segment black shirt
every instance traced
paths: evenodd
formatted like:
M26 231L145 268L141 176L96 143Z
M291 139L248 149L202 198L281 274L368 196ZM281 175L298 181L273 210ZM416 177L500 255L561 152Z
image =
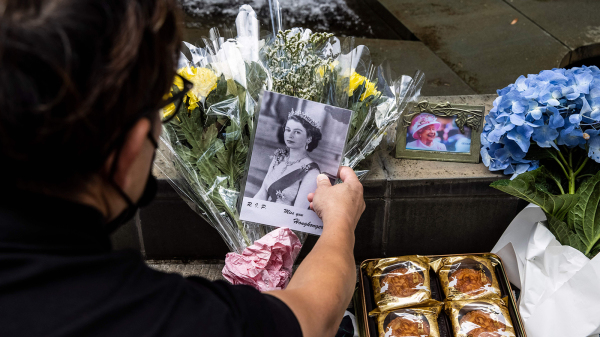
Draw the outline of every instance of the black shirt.
M263 294L248 286L234 286L222 281L213 282L197 277L184 278L175 274L166 274L149 268L136 251L112 251L108 235L102 230L103 216L94 208L54 198L20 192L3 190L0 199L0 337L50 336L54 337L73 336L251 336L302 336L300 326L292 311L277 298Z

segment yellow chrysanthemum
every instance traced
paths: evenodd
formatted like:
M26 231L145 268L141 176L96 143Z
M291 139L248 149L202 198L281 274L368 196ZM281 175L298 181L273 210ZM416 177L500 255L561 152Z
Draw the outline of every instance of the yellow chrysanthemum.
M162 109L163 117L163 119L168 117L172 115L175 111L176 107L174 103L172 103Z
M381 93L375 89L375 83L371 82L367 80L366 82L365 89L366 89L360 99L362 101L368 97L378 95Z
M186 67L178 70L178 73L193 83L193 88L187 93L188 99L188 109L192 110L198 107L198 102L201 102L212 90L216 89L218 78L214 72L206 68ZM183 84L180 79L176 79L175 84L178 88L183 89Z
M320 77L324 77L325 71L326 70L325 66L322 66L318 68L317 71L320 76ZM338 61L334 61L328 65L330 70L333 71L336 66L337 66L339 62Z
M176 107L174 103L170 103L170 104L163 108L162 109L161 111L163 116L163 119L168 117L172 115L175 111ZM165 100L172 96L172 92L168 94L164 95L163 99ZM176 78L175 84L179 86L176 82L179 80L179 82L183 82L177 77Z
M366 77L362 76L355 72L354 71L350 77L349 92L349 96L352 96L354 91L355 90L366 81L365 90L361 96L359 101L362 101L368 97L381 93L375 89L375 84L372 82L366 79Z

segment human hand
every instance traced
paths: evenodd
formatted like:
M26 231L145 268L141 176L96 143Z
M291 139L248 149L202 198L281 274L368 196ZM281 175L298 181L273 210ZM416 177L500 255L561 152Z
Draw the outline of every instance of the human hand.
M310 203L310 208L314 210L324 223L339 223L339 221L331 221L335 219L342 219L341 223L348 224L353 232L365 208L365 203L363 197L363 187L353 170L348 167L341 167L338 174L343 183L332 186L327 176L323 174L317 175L317 190L307 196Z

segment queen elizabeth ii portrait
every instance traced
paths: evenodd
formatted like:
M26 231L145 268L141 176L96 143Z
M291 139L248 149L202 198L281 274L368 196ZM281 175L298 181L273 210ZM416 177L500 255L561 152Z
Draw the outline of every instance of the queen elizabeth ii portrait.
M307 197L317 189L316 177L321 173L332 179L336 177L342 160L351 117L353 111L320 103L264 90L260 102L260 108L256 121L255 133L250 151L250 161L243 188L244 196L240 203L240 220L280 227L281 226L318 235L322 230L323 222L311 208Z
M321 172L319 166L311 156L311 152L317 148L322 137L320 123L303 111L296 111L292 109L289 113L287 121L282 126L283 137L286 147L277 149L271 157L271 161L267 173L259 190L252 198L308 209L309 203L306 196L316 190L316 176Z
M446 146L442 143L440 141L438 134L441 124L434 115L427 113L421 113L414 118L408 131L407 136L412 136L413 141L407 142L406 149L436 151L447 151Z

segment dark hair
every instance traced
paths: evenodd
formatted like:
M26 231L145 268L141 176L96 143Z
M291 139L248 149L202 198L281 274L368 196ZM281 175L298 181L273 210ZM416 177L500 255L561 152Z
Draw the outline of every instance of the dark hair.
M176 0L3 0L0 4L0 163L0 171L5 180L12 179L28 184L35 182L48 186L77 187L99 170L128 130L144 111L158 112L174 78L181 41L181 34Z
M292 120L296 121L302 124L305 129L307 133L307 137L311 137L311 142L308 144L307 149L308 152L312 152L318 146L319 142L322 138L322 134L321 134L320 130L313 126L304 119L300 117L296 116L292 116L282 125L279 138L283 140L284 139L283 135L285 131L285 127L287 123L287 121Z

